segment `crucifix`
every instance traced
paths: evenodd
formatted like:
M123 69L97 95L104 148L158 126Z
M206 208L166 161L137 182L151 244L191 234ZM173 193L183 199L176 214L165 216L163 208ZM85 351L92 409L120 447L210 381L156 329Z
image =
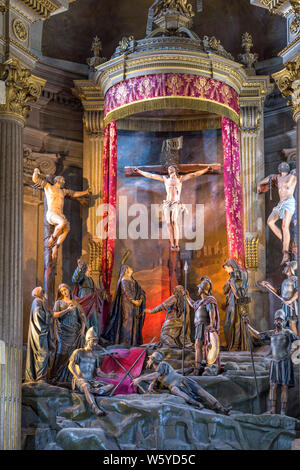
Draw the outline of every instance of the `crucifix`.
M179 157L179 151L182 147L183 137L170 139L163 142L162 151L162 155L165 161L163 165L136 167L125 167L125 176L141 176L163 182L165 186L167 196L163 203L163 213L167 226L171 247L171 251L180 251L179 244L179 223L180 215L185 211L185 207L181 200L182 184L191 179L206 174L221 174L221 165L217 163L211 164L177 164Z

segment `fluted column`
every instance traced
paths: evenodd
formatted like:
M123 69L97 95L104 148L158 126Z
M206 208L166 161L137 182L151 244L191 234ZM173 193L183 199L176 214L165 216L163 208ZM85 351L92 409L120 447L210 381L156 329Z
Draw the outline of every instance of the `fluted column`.
M39 96L45 81L31 75L30 71L22 68L17 59L10 59L0 66L0 80L5 83L4 99L0 105L0 254L0 341L5 350L5 360L1 367L0 398L0 450L20 449L21 435L21 419L22 343L23 303L22 289L23 213L23 129L26 116L29 110L27 102L37 100Z
M103 111L86 111L84 117L84 141L83 164L83 178L87 180L94 196L93 204L89 208L86 221L86 231L83 235L83 250L88 252L88 260L92 276L97 284L100 273L100 265L102 244L97 229L97 225L99 221L99 215L98 211L99 207L102 203L102 183L103 161L104 140Z
M252 300L250 307L250 311L251 319L260 331L268 328L267 305L267 298L263 291L257 286L257 282L265 278L266 272L266 257L265 220L265 198L257 196L256 189L257 182L264 178L265 174L264 161L264 136L263 115L261 107L248 105L241 108L241 123L240 144L242 175L243 189L244 219L245 245L245 263L248 271L249 289L249 294Z
M299 274L300 260L300 207L300 55L298 54L295 60L287 63L284 69L281 70L272 75L279 89L283 96L289 98L288 104L292 106L293 117L296 123L297 135L296 161L297 179L297 228L298 226L297 235L297 254L298 272ZM300 308L300 297L298 300L298 308ZM300 321L299 323L299 336L300 334Z
M20 442L20 384L22 360L22 267L23 195L23 122L15 118L0 114L0 196L1 200L0 211L0 256L1 260L0 267L0 338L5 344L5 363L2 367L1 375L0 422L0 449L18 449Z

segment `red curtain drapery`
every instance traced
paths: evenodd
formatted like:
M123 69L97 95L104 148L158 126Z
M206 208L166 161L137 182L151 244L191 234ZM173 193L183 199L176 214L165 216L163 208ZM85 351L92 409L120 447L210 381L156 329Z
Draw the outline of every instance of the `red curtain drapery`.
M144 107L146 111L148 105L154 109L171 102L182 106L184 102L188 107L197 107L201 109L207 105L207 110L223 115L222 120L222 133L224 168L224 184L226 219L229 256L237 261L240 265L244 267L245 258L243 220L243 202L239 148L239 132L237 123L239 118L239 98L237 92L231 87L217 80L190 74L175 74L168 73L143 76L126 80L112 86L107 92L105 98L105 108L104 112L106 125L104 140L103 181L103 204L108 204L107 215L108 220L107 224L108 236L103 242L101 265L104 287L109 293L114 259L115 233L116 218L115 214L116 202L117 158L117 135L116 120L132 113L140 111L139 107Z
M244 269L245 259L244 237L243 220L243 196L241 180L241 169L239 147L239 129L236 123L226 117L222 117L222 136L223 152L225 208L226 212L226 221L229 257L235 259Z
M104 136L103 172L103 188L102 201L104 209L103 217L102 236L103 240L101 258L101 269L103 285L109 295L114 261L115 236L116 226L116 202L117 180L117 128L116 121L113 121L106 126ZM108 312L108 308L105 308L104 316L106 317Z

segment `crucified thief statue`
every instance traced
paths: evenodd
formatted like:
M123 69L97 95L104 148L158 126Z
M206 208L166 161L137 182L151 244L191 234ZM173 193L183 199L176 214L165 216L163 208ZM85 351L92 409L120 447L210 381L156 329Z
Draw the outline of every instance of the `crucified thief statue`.
M64 189L65 179L61 176L55 177L54 184L47 182L44 178L40 176L40 172L38 168L35 168L33 174L32 179L35 184L37 184L43 188L45 192L47 203L47 213L46 217L49 224L55 227L53 233L48 242L49 248L52 248L52 258L56 260L59 246L63 243L70 230L70 225L63 213L64 203L65 196L72 198L78 198L91 194L90 189L83 191L75 191L67 189Z
M258 193L266 192L269 188L271 192L272 184L277 186L280 200L278 206L274 207L268 219L267 224L273 232L282 242L283 259L281 263L282 265L289 261L290 261L289 251L290 245L290 224L296 208L296 204L294 196L294 193L297 182L296 174L296 170L290 171L290 165L286 162L282 162L279 166L277 175L272 174L258 183L257 188ZM282 231L275 223L280 219L282 219Z
M163 212L167 227L172 251L180 251L179 244L179 236L180 232L178 220L182 212L184 212L185 208L184 204L182 204L180 200L182 188L182 183L191 179L205 174L211 171L213 169L210 165L200 170L182 175L179 175L179 173L177 165L170 165L168 168L168 176L161 175L152 173L135 168L134 171L138 174L145 177L163 182L167 193L166 200L163 201Z

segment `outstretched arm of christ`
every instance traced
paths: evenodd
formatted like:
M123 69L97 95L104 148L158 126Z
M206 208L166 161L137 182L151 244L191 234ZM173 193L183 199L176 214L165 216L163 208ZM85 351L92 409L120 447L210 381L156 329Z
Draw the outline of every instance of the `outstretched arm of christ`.
M183 182L199 176L201 176L205 174L211 170L211 167L207 167L207 168L183 175L181 178Z
M140 174L140 175L150 179L152 179L160 181L164 181L164 180L163 176L156 174L144 171L137 168L135 168L134 171L136 173Z

